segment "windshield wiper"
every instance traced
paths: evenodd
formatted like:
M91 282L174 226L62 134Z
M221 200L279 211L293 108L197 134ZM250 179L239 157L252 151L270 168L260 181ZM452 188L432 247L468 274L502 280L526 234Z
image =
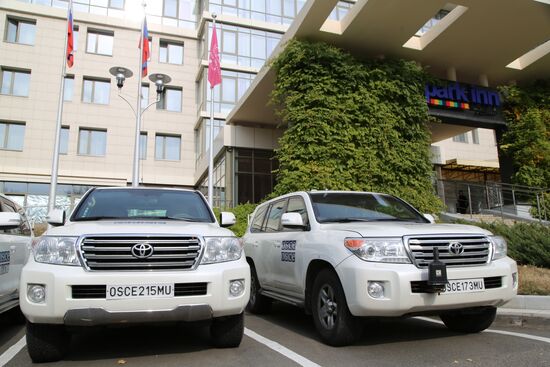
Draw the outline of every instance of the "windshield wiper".
M128 219L145 219L166 220L175 220L179 221L196 222L205 222L203 219L199 219L186 217L182 217L164 216L137 216L133 217L129 217Z
M79 217L72 220L75 221L90 221L106 219L109 220L118 219L116 220L123 219L128 219L124 217L108 216L91 216L89 217Z
M327 219L320 221L323 223L332 223L330 222L339 223L358 222L368 222L372 221L372 219L362 218L351 217L348 217L344 218L333 218Z
M408 222L416 222L418 223L419 221L415 219L410 219L392 218L378 218L376 219L372 219L372 221L391 221Z

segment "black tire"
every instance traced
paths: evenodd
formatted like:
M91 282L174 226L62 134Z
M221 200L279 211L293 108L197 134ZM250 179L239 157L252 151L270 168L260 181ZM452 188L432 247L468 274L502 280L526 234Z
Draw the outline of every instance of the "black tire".
M313 317L315 326L323 342L332 346L343 346L352 344L361 336L363 327L362 322L351 314L347 305L344 292L338 277L336 273L330 269L323 269L314 280L311 304Z
M70 336L63 325L37 324L27 322L26 327L26 340L28 352L31 358L34 363L52 362L61 360L64 357L68 351L70 346Z
M210 329L211 336L214 346L221 348L234 348L239 346L242 340L244 332L244 313L241 314L217 318L213 319Z
M452 331L463 333L478 333L488 328L494 322L496 315L496 307L486 307L484 308L458 310L441 314L440 317L444 324Z
M250 297L246 309L250 312L254 314L264 314L270 311L272 303L272 299L265 296L261 295L261 286L258 279L255 268L252 264L251 267L251 282Z

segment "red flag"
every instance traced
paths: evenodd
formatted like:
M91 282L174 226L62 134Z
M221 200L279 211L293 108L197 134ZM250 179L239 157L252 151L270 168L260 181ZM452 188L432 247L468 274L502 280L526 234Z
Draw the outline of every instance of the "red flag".
M222 80L221 75L221 69L219 55L217 36L215 24L214 23L213 29L213 33L210 48L209 58L208 75L208 80L210 84L211 88L214 88L218 84L220 84Z
M66 54L67 64L69 68L73 66L74 62L74 49L73 44L74 40L73 27L73 20L72 9L70 6L68 14L68 29L67 31L68 33L66 49Z
M143 33L142 33L140 41L138 45L138 48L142 49L142 78L146 76L147 76L148 72L147 65L148 67L148 60L150 56L149 42L148 31L146 20L144 17Z

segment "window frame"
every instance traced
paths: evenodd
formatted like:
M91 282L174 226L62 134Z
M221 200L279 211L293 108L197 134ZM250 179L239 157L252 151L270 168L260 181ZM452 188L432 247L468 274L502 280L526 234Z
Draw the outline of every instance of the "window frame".
M35 45L36 37L36 26L37 22L36 19L31 19L8 15L6 17L6 21L4 41L8 43L24 45L33 46ZM20 42L21 28L19 23L24 23L29 24L34 26L34 33L32 43L28 43ZM13 41L9 40L9 31L10 21L16 22L15 40Z
M24 122L18 122L12 121L0 120L0 124L6 125L3 141L0 141L0 151L11 151L22 152L24 149L25 133L26 127L26 123ZM10 134L9 135L10 126L14 125L23 126L23 137L22 141L20 145L21 149L14 149L8 148L8 145Z
M113 56L114 44L114 31L104 30L92 28L88 28L86 34L86 53L91 54L103 56ZM107 54L98 52L99 40L100 40L99 36L108 36L112 38L112 42L111 46L110 53ZM94 44L93 52L89 50L90 42L90 35L92 34L96 36Z
M262 228L263 228L263 232L268 233L275 233L282 232L282 228L281 221L282 216L285 212L288 205L288 197L273 202L271 203L268 211ZM274 207L278 205L281 202L283 206L280 214L277 220L277 229L272 230L268 228L268 225L271 213Z
M59 149L59 154L66 155L68 155L70 134L70 126L66 125L62 125L61 128L60 132ZM63 147L63 142L62 137L63 131L67 131L66 147Z
M182 139L181 135L176 134L162 133L156 133L155 136L155 160L160 161L169 161L174 162L181 161L181 157ZM166 148L167 146L166 142L167 138L178 138L179 140L178 159L171 159L167 158ZM162 139L162 157L158 157L157 154L157 140L160 136Z
M185 51L185 46L184 42L174 41L175 40L159 39L159 63L163 64L180 65L184 65ZM181 62L170 62L170 45L177 46L181 47ZM165 49L166 55L166 59L164 62L162 59L162 50Z
M160 111L172 112L181 113L183 110L183 90L181 87L171 86L165 86L162 94L161 94L159 99L156 104L157 106L157 110ZM168 90L178 91L180 92L179 105L180 106L179 110L171 110L167 109L167 91L170 91Z
M107 148L107 129L96 128L80 127L79 130L78 140L77 153L79 156L98 157L105 157ZM102 154L91 154L91 148L93 144L92 136L92 132L103 132L105 137L105 142L104 146L105 146L104 150ZM86 152L81 154L82 135L80 134L84 131L89 133L86 145Z
M92 77L88 77L84 76L83 78L82 89L81 102L84 103L100 105L105 105L105 106L110 104L110 98L111 80L109 79L96 78ZM103 103L95 102L95 96L96 82L108 83L109 87L108 89L109 93L107 100L108 99L107 103ZM84 99L86 94L85 91L86 85L86 81L89 81L93 83L92 85L92 89L90 95L90 101L85 101Z
M31 70L14 68L6 67L0 67L0 95L3 95L17 97L29 97L30 93L30 79L32 74ZM14 94L15 76L16 73L23 74L28 74L27 94L23 95ZM3 82L4 80L4 72L12 73L11 74L9 85L9 93L3 93L2 90L4 86Z
M146 160L147 158L147 147L148 137L148 133L144 131L141 131L140 133L139 148L139 160ZM144 136L145 138L144 144L143 144L142 139Z

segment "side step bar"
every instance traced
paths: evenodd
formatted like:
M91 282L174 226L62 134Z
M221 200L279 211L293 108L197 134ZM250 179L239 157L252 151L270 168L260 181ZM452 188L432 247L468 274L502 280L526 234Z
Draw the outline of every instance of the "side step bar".
M286 295L282 295L268 290L262 289L260 293L265 296L276 300L296 306L303 308L304 308L304 301Z

